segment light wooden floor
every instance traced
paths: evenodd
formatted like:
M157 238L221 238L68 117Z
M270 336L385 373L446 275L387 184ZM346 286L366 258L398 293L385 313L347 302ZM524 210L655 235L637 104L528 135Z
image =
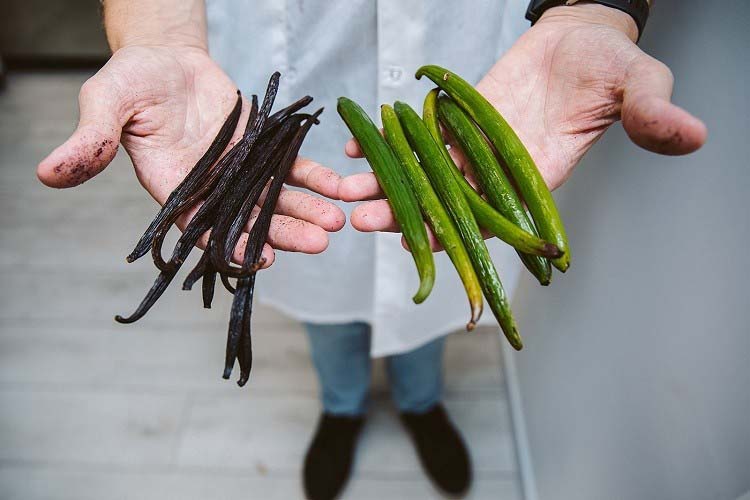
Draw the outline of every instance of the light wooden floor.
M306 338L299 324L266 307L258 306L254 321L256 359L250 383L243 390L220 378L229 302L223 294L211 311L201 309L199 294L170 289L145 319L129 327L113 323L113 315L132 311L156 275L147 259L127 266L123 259L157 208L136 182L126 154L121 153L105 173L74 190L52 191L37 182L34 171L37 161L68 136L75 124L77 91L86 73L31 73L10 75L7 91L0 94L0 341L0 498L4 500L75 499L301 499L300 462L319 412L316 381L309 359ZM450 337L447 353L447 406L471 447L476 479L471 499L521 499L496 333L485 331ZM425 476L387 398L382 370L377 366L375 403L357 457L354 476L343 499L398 499L439 498Z

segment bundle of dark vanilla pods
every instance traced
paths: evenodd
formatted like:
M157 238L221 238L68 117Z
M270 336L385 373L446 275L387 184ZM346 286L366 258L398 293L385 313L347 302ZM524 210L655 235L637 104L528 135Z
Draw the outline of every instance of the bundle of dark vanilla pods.
M278 88L280 75L277 71L270 79L262 104L258 108L258 98L254 94L246 127L241 139L222 156L234 133L241 115L242 101L239 91L236 104L208 150L171 194L126 260L132 262L146 254L150 249L154 263L160 273L138 308L129 317L115 316L116 322L131 323L143 317L165 291L202 235L209 233L208 243L198 263L185 279L182 289L189 290L201 278L204 307L210 308L218 275L224 287L234 295L230 315L223 378L228 379L237 359L242 371L237 385L243 386L248 380L252 362L251 331L251 315L256 272L264 263L261 254L268 235L271 219L285 179L311 126L317 124L322 108L312 114L298 112L313 100L308 96L269 116ZM199 204L199 209L190 221L176 244L169 260L165 261L161 255L164 238L181 214ZM234 249L253 210L267 186L267 194L249 234L241 267L232 264Z

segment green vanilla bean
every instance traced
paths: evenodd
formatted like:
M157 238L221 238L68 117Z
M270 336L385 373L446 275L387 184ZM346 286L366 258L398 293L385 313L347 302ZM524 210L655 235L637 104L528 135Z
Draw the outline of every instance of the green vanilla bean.
M337 110L361 148L387 198L396 219L408 244L420 278L420 286L413 299L415 303L422 303L432 291L435 278L435 265L427 233L416 197L392 150L370 118L358 104L345 97L339 97Z
M386 140L391 147L399 161L412 187L425 218L430 226L437 239L446 251L462 281L470 304L471 314L470 320L467 324L467 330L473 330L482 313L483 305L481 285L471 263L470 258L457 229L433 188L413 153L393 108L384 104L381 108L381 116Z
M523 344L510 308L510 304L474 216L452 172L452 167L445 160L437 143L433 138L418 114L405 103L396 102L394 108L408 140L420 159L423 167L431 183L457 227L471 259L474 268L479 278L486 299L507 339L516 350L522 349Z
M515 132L495 108L470 84L451 71L435 65L429 65L419 68L415 75L418 79L425 75L452 98L471 116L490 141L507 166L527 205L541 237L555 244L565 253L561 256L552 260L552 264L561 271L566 271L570 264L570 251L565 229L553 198L546 184L529 153Z
M449 97L441 97L438 101L438 113L441 121L455 139L471 164L479 185L492 206L520 228L536 236L536 229L517 194L483 135L467 114ZM545 286L551 282L551 270L549 261L542 257L531 254L520 253L521 259L533 275Z
M478 194L466 179L455 164L444 143L438 118L437 97L440 90L436 89L427 94L424 104L423 113L423 119L428 130L439 146L447 164L452 167L452 172L470 207L479 225L516 249L519 253L523 262L536 277L542 285L549 285L551 278L550 265L543 259L533 256L538 255L550 258L559 257L562 253L554 244L544 241L534 234L525 231L507 219Z

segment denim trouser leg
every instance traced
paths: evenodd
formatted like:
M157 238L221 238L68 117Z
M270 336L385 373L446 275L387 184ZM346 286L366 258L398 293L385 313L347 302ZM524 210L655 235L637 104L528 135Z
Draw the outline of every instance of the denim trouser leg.
M309 335L312 359L318 374L324 411L332 415L359 416L366 412L371 380L370 337L370 327L367 323L356 322L343 324L320 324L304 323ZM400 412L424 413L440 402L442 395L442 356L444 349L444 338L442 337L409 352L385 358L393 401Z
M370 328L368 324L359 322L340 324L321 324L305 323L310 341L312 359L318 374L323 408L326 413L341 416L362 416L366 411L370 387L371 360L370 355Z
M442 361L445 338L440 337L416 349L409 352L388 357L386 361L393 401L400 412L423 413L429 410L436 404L440 402L442 395Z

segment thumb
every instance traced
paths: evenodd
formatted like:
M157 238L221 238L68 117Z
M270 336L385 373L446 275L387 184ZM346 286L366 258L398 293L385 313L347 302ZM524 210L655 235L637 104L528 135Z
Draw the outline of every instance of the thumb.
M643 54L637 58L629 65L624 82L622 118L624 128L633 142L645 149L661 154L672 155L680 155L694 152L704 144L707 134L706 126L698 119L686 111L670 102L674 83L673 75L667 66L655 59Z
M123 99L115 86L110 83L108 78L99 73L84 83L79 94L79 106L80 116L78 127L69 139L40 162L37 168L37 175L41 182L50 187L65 188L79 185L101 172L114 158L117 151L123 124L130 118L124 115Z

